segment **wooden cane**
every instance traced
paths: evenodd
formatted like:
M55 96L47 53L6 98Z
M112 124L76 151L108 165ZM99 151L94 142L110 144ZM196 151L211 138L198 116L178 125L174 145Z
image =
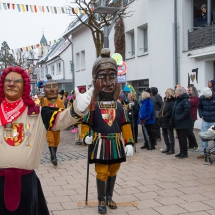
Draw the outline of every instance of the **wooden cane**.
M85 205L88 205L88 192L89 176L89 164L90 154L91 150L90 149L91 145L88 145L88 149L87 164L87 170L86 185L86 196ZM92 124L93 117L92 116L94 109L94 99L92 96L91 102L88 108L89 108L89 112L90 116L89 121L89 136L91 136Z

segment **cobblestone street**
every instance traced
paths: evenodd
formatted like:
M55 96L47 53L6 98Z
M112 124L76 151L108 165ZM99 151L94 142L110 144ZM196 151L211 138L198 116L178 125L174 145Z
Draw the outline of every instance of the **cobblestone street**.
M117 210L108 210L107 214L128 215L172 215L176 214L193 215L215 215L215 176L214 178L215 165L209 166L203 165L203 160L197 160L196 158L199 152L189 151L189 158L180 160L173 155L168 156L161 153L160 149L165 147L163 141L159 142L155 150L151 151L139 149L143 144L142 133L139 131L139 140L137 146L137 153L132 157L127 158L127 162L122 164L121 168L118 173L116 183L114 195L114 200L119 205ZM41 163L36 171L41 182L51 215L91 215L98 214L97 209L97 195L94 165L90 165L89 186L89 206L84 205L85 200L86 174L86 163L87 147L75 145L74 140L74 135L69 131L61 131L61 144L57 153L59 163L56 169L49 161L49 154L47 146L45 146ZM176 154L178 151L178 141L176 138Z
M71 129L67 130L65 130L61 131L61 139L60 144L57 151L57 155L58 161L77 160L86 158L87 154L87 147L85 146L76 145L74 141L74 136L75 136L72 132L71 134ZM41 161L42 165L44 163L50 163L50 153L46 142L44 147L42 156Z

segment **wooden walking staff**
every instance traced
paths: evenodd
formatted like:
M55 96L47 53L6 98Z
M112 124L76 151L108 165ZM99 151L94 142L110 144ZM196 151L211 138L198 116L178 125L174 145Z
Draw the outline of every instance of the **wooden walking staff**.
M91 145L92 144L88 145L88 149L87 164L87 171L86 186L86 196L85 205L88 205L88 192L89 176L89 164L90 154L91 150L90 149ZM90 119L89 120L89 136L91 136L92 124L93 117L92 117L94 109L94 97L92 97L91 102L88 108L89 108Z

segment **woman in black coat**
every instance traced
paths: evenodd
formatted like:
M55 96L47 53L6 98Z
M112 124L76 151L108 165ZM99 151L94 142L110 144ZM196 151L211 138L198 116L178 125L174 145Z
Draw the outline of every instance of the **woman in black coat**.
M167 155L174 154L175 152L175 143L173 127L170 124L170 120L172 115L174 103L175 101L174 94L174 90L170 88L168 88L165 93L164 103L163 103L159 113L160 117L160 125L162 129L162 132L165 144L166 144L166 149L162 151L162 153L166 153Z
M130 123L132 130L134 141L136 143L137 143L138 131L138 124L137 124L139 109L140 107L135 94L131 93L129 93L128 96L129 100L130 100L128 112L127 112L129 120L130 120ZM133 112L133 117L132 114L132 110Z
M192 120L190 112L191 110L191 105L189 99L189 97L183 88L177 88L175 91L176 99L173 109L173 114L174 126L177 132L179 143L180 149L180 153L174 156L181 159L183 158L187 158L188 157L187 150L187 136L189 129L192 125Z

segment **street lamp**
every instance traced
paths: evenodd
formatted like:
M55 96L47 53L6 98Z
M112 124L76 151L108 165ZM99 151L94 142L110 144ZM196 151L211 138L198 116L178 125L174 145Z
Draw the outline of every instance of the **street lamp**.
M100 6L98 6L98 7L94 9L94 13L107 14L112 14L116 12L116 13L111 23L110 27L107 25L104 26L104 48L109 48L109 35L114 24L118 15L120 8L113 7L107 6L105 6L105 0L101 0ZM111 3L113 2L115 3L119 0L112 0Z

